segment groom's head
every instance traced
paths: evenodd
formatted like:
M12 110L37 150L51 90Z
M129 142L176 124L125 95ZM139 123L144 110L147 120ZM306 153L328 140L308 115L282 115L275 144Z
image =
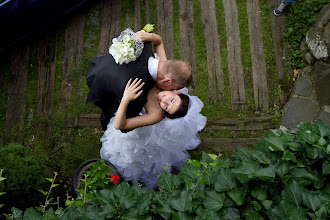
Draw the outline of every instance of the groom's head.
M157 86L158 87L163 90L176 90L190 85L192 80L191 67L186 63L182 61L176 60L169 60L161 62L160 63L159 70L157 74L157 78L156 82Z

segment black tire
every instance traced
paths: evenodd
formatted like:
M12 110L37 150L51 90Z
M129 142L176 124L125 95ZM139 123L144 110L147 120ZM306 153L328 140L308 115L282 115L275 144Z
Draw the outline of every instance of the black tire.
M75 194L76 198L78 196L77 189L78 189L80 184L80 180L83 178L85 171L87 171L92 164L93 163L101 159L102 158L95 158L86 161L78 167L73 177L73 190ZM120 174L117 170L113 164L108 161L105 160L105 164L108 166L111 171L111 174L114 175L119 176L119 178L120 178L115 186L116 186L122 182L122 178Z

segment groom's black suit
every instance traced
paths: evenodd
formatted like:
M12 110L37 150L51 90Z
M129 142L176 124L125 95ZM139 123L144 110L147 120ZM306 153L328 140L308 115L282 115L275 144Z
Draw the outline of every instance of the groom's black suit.
M87 97L86 104L93 102L102 109L101 121L103 130L105 130L111 118L118 109L126 85L130 77L133 81L136 77L140 79L145 83L142 89L143 91L140 97L129 103L126 115L129 118L137 116L147 101L147 96L150 89L154 86L155 82L148 71L148 58L153 55L152 46L151 42L146 42L142 53L137 60L129 63L120 65L116 63L111 54L108 54L104 56L93 59L87 74L86 80L90 90Z

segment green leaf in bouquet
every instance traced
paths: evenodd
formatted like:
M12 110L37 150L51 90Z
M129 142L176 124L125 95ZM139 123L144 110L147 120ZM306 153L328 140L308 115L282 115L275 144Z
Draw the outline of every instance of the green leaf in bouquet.
M170 203L172 208L178 211L186 212L185 211L191 212L192 210L192 204L191 206L192 201L192 197L191 193L184 191L182 191L178 199L173 199Z
M278 167L275 171L276 174L282 178L283 178L284 175L288 173L289 169L289 162L284 160L280 160L279 163Z
M42 216L41 215L36 209L32 208L27 208L24 213L23 219L26 220L37 220L42 219Z
M248 160L252 159L251 156L251 152L252 150L246 147L242 147L238 146L237 148L236 146L236 153L235 151L234 155L236 159L244 160Z
M166 191L171 193L178 188L180 184L180 181L178 177L178 176L170 174L172 173L163 172L162 173L159 179L158 184L159 187L164 189ZM180 171L179 176L181 173L181 176L188 176L187 170L188 171L190 170L188 169L184 169ZM190 172L189 174L191 174ZM182 173L183 172L185 173Z
M203 202L203 204L205 207L206 208L215 212L216 212L222 208L224 203L225 195L224 193L217 193L217 192L213 190L210 190L206 191L206 196Z
M235 220L240 219L240 211L238 209L230 207L229 207L226 209L226 213L223 215L223 219L230 220Z
M258 213L256 212L248 212L247 214L246 212L245 219L246 220L262 220L265 218L263 217Z
M234 189L237 185L237 184L231 173L232 172L228 169L221 168L218 174L217 180L214 186L214 189L219 192L229 191L230 190Z
M300 151L300 149L301 145L299 143L295 142L288 142L287 145L292 151Z
M284 201L290 203L294 205L299 206L302 201L303 197L303 190L301 186L295 181L292 182L284 186L284 188L282 192L282 196Z
M259 168L259 163L254 161L244 161L237 167L232 169L232 175L238 179L241 183L245 183L249 181L252 176L251 175L256 172Z
M251 151L252 157L256 159L259 162L265 164L270 164L271 162L271 161L266 155L266 154L261 151L252 149Z
M282 159L285 160L290 160L294 162L297 162L296 158L292 152L288 150L286 150L283 152Z
M267 197L267 192L266 188L259 186L258 186L254 188L251 193L252 197L253 197L259 200L265 200Z
M246 194L246 190L245 189L237 188L236 188L231 191L227 192L230 197L236 204L237 205L239 206L243 204L244 203L244 199Z
M172 219L175 220L192 220L193 218L189 215L184 212L179 212L181 211L173 213Z
M329 174L330 174L330 162L328 161L324 161L322 167L322 174L326 175Z
M330 134L330 128L327 126L328 125L319 119L315 121L314 121L312 130L316 133L322 137L329 136Z
M275 171L274 166L270 165L264 168L259 169L251 175L251 177L255 177L259 178L263 180L266 180L270 178L275 178Z
M260 201L263 206L266 210L270 210L273 203L273 201L269 200L264 200Z
M174 211L171 207L167 202L162 203L159 207L158 205L157 207L153 209L153 212L162 216L163 218L168 219L169 219L174 212Z
M23 215L23 211L17 208L13 207L11 208L11 212L12 214L14 219L21 219Z
M314 212L320 208L322 204L319 198L313 193L306 191L303 195L303 204L310 209L314 211Z

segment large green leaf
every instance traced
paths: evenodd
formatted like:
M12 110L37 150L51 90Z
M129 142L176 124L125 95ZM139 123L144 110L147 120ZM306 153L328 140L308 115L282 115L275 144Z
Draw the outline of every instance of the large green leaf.
M206 208L215 212L216 212L222 208L224 203L225 195L224 193L217 193L217 192L213 190L210 190L206 191L206 196L203 202L203 204L205 207Z
M116 201L114 197L113 191L108 189L104 189L104 190L95 191L93 195L93 203L96 204L104 205L109 204L111 205L116 203Z
M107 205L103 205L100 212L99 211L98 215L105 218L111 218L115 215L116 211L116 210L113 205L109 204L105 204Z
M262 208L261 204L257 201L251 201L252 205L253 204L255 211L260 211Z
M266 154L261 151L252 149L251 152L252 157L256 159L259 162L265 164L270 164L271 162L271 161L267 156Z
M316 133L322 137L329 136L330 134L330 129L324 122L319 119L315 121L314 121L312 130Z
M301 147L301 144L300 144L296 142L288 142L287 145L292 151L299 151Z
M177 189L180 184L180 180L179 180L178 176L176 176L172 174L166 172L162 172L162 173L159 179L158 186L166 191L171 193L175 190ZM184 175L187 173L187 169L185 169L180 171L180 174ZM194 165L189 164L192 166ZM193 175L195 174L190 174Z
M233 178L231 173L229 169L227 169L221 168L218 175L217 181L214 186L214 189L219 192L222 192L231 190L237 186L235 179Z
M284 201L290 203L294 205L299 206L299 205L302 201L303 197L303 191L302 187L296 182L294 181L290 183L286 185L285 185L284 189L282 192L282 196Z
M270 210L271 207L273 203L273 201L269 200L262 200L261 203L266 210Z
M203 152L202 153L202 157L201 161L207 164L209 164L213 162L215 160L211 158L207 153Z
M93 206L86 206L85 208L81 209L80 208L79 220L92 220L96 219L103 220L104 218L98 215L101 213L100 208Z
M218 159L216 167L215 167L211 169L215 169L217 171L221 168L229 168L233 162L230 158L226 157L227 158L219 159Z
M317 173L312 171L306 167L304 168L294 168L288 172L293 177L303 178L307 178L307 179L311 180L316 188L320 188L322 187L324 183L323 182L323 178Z
M326 210L330 208L328 208L324 205L322 205L319 210L318 209L315 213L315 215L320 218L325 218L329 217L327 213L328 211Z
M267 198L267 189L264 187L258 186L254 188L251 193L252 197L253 197L259 200L266 200Z
M319 140L320 136L308 128L307 127L303 127L297 131L297 137L301 140L306 142L310 144L313 144Z
M182 211L183 212L188 211L189 213L192 209L192 197L191 193L184 191L182 191L178 199L174 199L171 201L170 202L172 208L178 211Z
M182 178L186 184L192 186L190 187L194 187L198 179L198 175L195 174L194 171L199 171L199 169L195 167L191 164L184 164L181 168L180 173L179 171L178 177ZM166 190L170 190L169 192L173 191L173 190L178 187L174 187L179 184L177 180L173 179L170 179L170 177L166 176L168 180L164 181L164 187L166 187ZM159 184L163 184L162 176L161 175L159 182ZM159 187L163 188L163 186L159 186Z
M322 167L322 174L327 175L325 174L330 174L330 162L328 161L324 161Z
M239 182L245 183L249 181L251 177L251 174L255 173L259 168L259 163L258 163L254 161L244 161L237 167L232 169L232 173L234 177L238 178L241 181Z
M261 215L256 212L248 212L245 216L245 220L262 220L265 218L261 216Z
M305 218L307 211L304 209L300 207L287 202L281 201L281 203L273 209L270 212L272 216L276 217L276 219L289 219L298 220L305 219Z
M70 207L68 207L65 211L63 215L62 215L57 219L62 220L80 220L79 217L79 211L77 209L73 209Z
M42 219L42 217L40 213L36 210L33 208L27 208L24 213L23 220L37 220Z
M135 209L127 211L125 211L127 212L122 215L120 219L123 220L150 220L153 218L150 216L141 216L137 214L137 210L133 210Z
M226 212L224 216L223 214L223 219L230 220L235 220L240 219L240 211L238 209L230 207L229 206L226 210Z
M231 191L227 192L230 197L236 204L237 205L239 206L243 204L244 203L244 199L246 194L246 190L245 189L237 188L236 188Z
M279 162L279 166L278 167L275 171L275 173L281 177L282 179L284 175L287 174L288 170L289 172L289 162L284 160L280 160Z
M305 192L303 195L303 204L315 212L316 211L320 208L322 204L319 198L313 193L309 192Z
M282 137L278 136L277 132L274 130L269 130L266 136L262 137L261 140L267 144L268 148L272 151L283 151L285 150L285 146L286 140Z
M271 178L275 178L275 171L274 166L270 165L267 167L259 169L250 176L255 177L262 179L263 180L265 180Z
M115 188L114 189L114 195L116 196L116 200L120 202L119 203L125 207L125 209L129 209L135 205L135 204L138 200L138 198L134 192L135 192L134 189L131 188L127 182L122 182L120 185Z
M154 213L159 214L164 218L167 219L169 219L174 211L168 203L164 202L162 205L155 208L153 210Z
M144 215L144 214L149 212L149 208L151 204L152 196L152 194L145 194L140 197L139 196L139 201L136 206L135 208L137 208L139 216L140 215Z
M286 150L283 152L282 159L284 160L288 160L288 161L290 160L294 162L297 162L296 158L292 152L288 150Z
M12 207L11 210L12 214L14 219L21 219L23 215L23 211L14 207Z
M183 212L179 212L181 211L173 213L173 218L171 219L176 220L192 220L193 218L189 215Z
M234 154L235 158L242 160L247 160L251 159L251 149L250 149L246 147L242 147L238 146L237 148L236 146L236 152Z

